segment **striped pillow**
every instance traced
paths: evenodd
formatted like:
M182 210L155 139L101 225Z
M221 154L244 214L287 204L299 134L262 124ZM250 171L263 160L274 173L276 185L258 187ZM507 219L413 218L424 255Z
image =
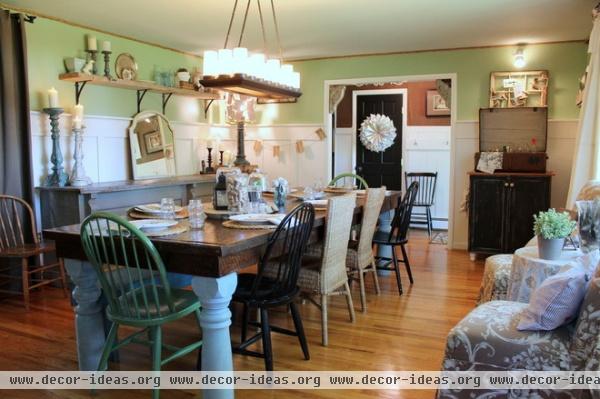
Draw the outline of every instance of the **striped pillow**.
M577 267L566 266L564 270L555 275L548 278L532 293L528 307L523 310L517 329L523 331L553 330L574 320L577 316L580 305L584 297L587 279L585 270Z

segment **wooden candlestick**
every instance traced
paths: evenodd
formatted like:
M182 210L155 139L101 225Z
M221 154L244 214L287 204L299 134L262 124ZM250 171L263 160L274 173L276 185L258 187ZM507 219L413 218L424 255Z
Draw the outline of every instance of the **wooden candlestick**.
M210 148L207 148L208 152L208 165L206 169L205 168L205 173L214 173L215 171L215 170L212 166L212 148L208 147Z
M110 80L112 79L111 75L110 74L110 57L111 51L102 51L102 52L104 55L104 61L105 65L104 70L104 76Z
M224 150L219 150L220 155L219 158L219 166L223 166L223 162Z
M44 108L43 112L49 115L51 128L52 150L51 157L50 159L53 166L51 167L52 173L46 178L45 185L48 186L56 186L63 187L67 185L68 180L68 176L64 171L63 162L63 158L60 146L60 140L59 117L64 112L64 108L53 107L51 108Z
M249 165L249 162L246 160L244 144L244 137L245 125L243 121L242 122L238 122L237 127L238 134L237 153L234 163L235 166L241 167Z

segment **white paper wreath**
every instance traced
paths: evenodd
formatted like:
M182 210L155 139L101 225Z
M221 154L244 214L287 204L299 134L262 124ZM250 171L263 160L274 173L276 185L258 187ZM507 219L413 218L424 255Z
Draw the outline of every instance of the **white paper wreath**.
M362 122L360 130L360 138L361 142L368 150L376 152L382 152L384 151L393 144L396 137L396 129L391 119L385 115L377 114L372 114Z

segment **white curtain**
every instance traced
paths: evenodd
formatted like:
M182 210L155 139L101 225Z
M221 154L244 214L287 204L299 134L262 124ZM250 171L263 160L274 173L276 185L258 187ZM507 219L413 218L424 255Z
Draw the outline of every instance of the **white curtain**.
M587 71L587 77L583 94L583 103L580 113L577 138L571 172L571 179L566 206L569 210L574 208L575 200L581 188L590 180L600 180L600 20L598 7L593 11L594 21L589 43L588 51L590 59Z

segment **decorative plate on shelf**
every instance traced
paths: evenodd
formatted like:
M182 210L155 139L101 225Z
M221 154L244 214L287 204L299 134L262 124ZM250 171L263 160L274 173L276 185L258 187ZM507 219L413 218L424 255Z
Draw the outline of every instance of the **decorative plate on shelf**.
M122 53L117 56L115 63L115 71L118 78L126 80L136 80L137 77L138 67L133 56L127 53Z

